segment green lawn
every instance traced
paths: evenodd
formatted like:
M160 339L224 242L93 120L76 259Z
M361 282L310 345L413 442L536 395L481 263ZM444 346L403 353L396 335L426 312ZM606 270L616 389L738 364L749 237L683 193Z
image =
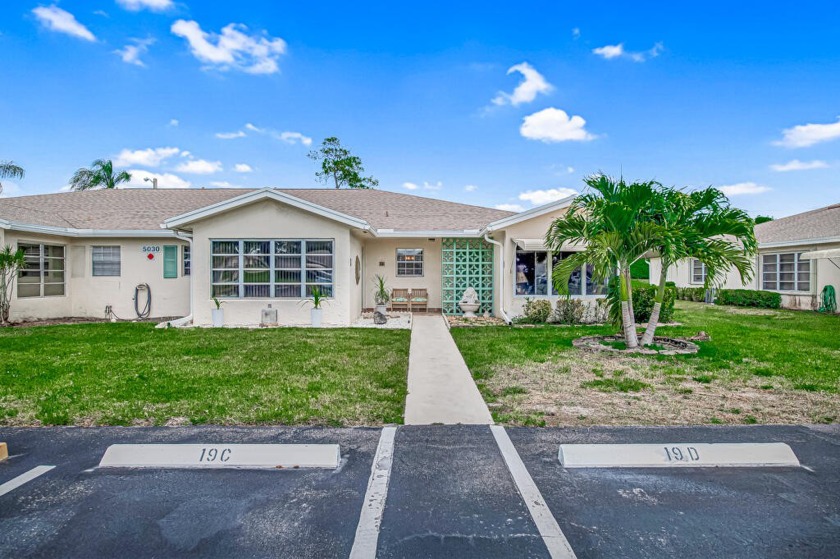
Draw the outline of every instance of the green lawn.
M401 330L357 329L154 329L153 324L110 323L10 328L0 329L0 425L160 425L173 420L180 423L243 424L370 425L403 422L410 332Z
M585 335L612 334L617 330L609 326L587 327L542 326L530 328L491 327L453 328L452 334L498 421L531 424L724 423L840 421L840 316L828 316L811 312L709 306L697 303L678 302L674 320L683 325L659 327L660 336L688 337L705 330L712 340L700 343L700 353L692 356L635 356L592 353L572 348L572 340Z

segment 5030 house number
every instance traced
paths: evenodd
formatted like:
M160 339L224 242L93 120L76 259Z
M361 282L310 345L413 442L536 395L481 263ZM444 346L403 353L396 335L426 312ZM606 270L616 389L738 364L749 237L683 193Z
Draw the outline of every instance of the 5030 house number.
M700 460L700 455L698 451L695 447L691 446L679 447L681 446L670 446L672 447L664 446L667 462L696 462Z
M201 449L201 454L199 458L199 463L227 462L230 460L232 452L230 448L205 447Z

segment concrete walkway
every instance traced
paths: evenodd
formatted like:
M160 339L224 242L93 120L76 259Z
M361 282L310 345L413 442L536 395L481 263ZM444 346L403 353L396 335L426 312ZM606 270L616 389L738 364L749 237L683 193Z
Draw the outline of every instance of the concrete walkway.
M406 402L405 425L456 424L492 424L493 420L487 407L441 315L414 315L411 337L408 378L408 394Z

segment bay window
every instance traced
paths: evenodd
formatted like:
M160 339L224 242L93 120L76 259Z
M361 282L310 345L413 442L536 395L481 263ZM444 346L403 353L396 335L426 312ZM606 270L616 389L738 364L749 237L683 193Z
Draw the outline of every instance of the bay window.
M211 274L212 296L224 298L280 298L301 299L312 295L312 290L317 287L324 296L331 297L333 293L333 240L220 240L211 242Z

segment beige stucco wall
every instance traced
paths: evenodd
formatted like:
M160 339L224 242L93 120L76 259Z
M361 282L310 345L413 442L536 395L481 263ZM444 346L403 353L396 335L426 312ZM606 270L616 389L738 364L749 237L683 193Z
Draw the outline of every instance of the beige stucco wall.
M71 317L86 317L103 318L106 305L111 305L115 314L121 318L132 319L136 317L133 300L135 286L141 283L148 283L152 293L151 318L187 315L189 306L189 279L182 276L182 241L176 239L86 238L73 238L5 231L0 242L0 246L9 245L16 249L19 242L44 243L63 246L65 250L65 292L64 296L32 297L19 298L17 288L12 302L10 317L13 321ZM92 277L92 246L121 246L121 275L117 277ZM163 245L175 245L179 246L178 278L163 279ZM153 260L149 260L142 246L160 247ZM145 303L145 298L141 296L141 303Z
M364 308L370 308L374 307L374 293L376 285L375 275L383 275L386 279L386 283L389 289L398 288L427 288L429 297L428 308L441 308L441 239L415 238L396 239L386 238L373 238L367 240L364 245L365 260L363 280L364 284ZM424 273L422 277L398 277L396 273L396 248L412 249L417 248L423 249L424 267Z
M328 299L323 308L323 324L328 325L348 325L352 320L354 284L350 231L348 226L272 200L264 200L193 223L193 303L194 323L201 326L212 324L211 311L214 306L211 296L211 240L308 239L332 239L334 243L334 297ZM286 325L310 325L310 304L302 304L299 299L251 298L245 299L224 299L225 325L254 325L260 322L261 310L270 304L277 309L280 323Z

